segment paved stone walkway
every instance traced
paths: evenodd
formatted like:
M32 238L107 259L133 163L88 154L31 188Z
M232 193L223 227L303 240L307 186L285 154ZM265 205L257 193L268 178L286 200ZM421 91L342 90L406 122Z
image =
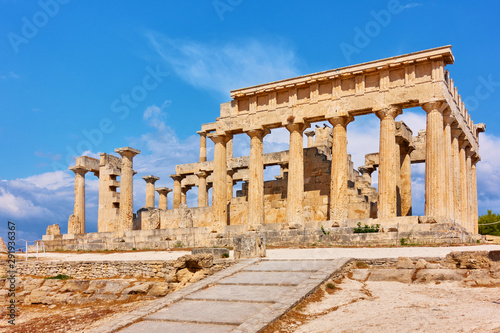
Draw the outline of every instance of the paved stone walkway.
M349 259L339 258L327 260L283 260L251 259L243 261L183 289L156 301L152 305L133 312L93 331L94 333L115 332L126 333L179 332L190 333L255 332L263 328L270 322L278 318L314 291L322 283L348 262Z

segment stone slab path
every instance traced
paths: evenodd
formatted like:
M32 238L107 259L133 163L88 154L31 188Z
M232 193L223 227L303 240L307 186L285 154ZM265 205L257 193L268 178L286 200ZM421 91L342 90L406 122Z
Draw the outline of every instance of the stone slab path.
M126 315L91 332L97 333L118 332L123 333L180 332L189 333L256 332L285 313L314 291L317 287L345 265L350 260L345 258L322 260L307 259L299 260L287 260L251 259L243 261L183 289L156 301L151 305Z

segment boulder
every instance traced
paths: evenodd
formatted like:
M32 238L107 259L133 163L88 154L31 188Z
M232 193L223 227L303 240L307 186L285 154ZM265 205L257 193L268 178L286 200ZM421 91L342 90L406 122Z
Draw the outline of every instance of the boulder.
M415 266L410 258L406 257L398 257L398 259L396 267L398 269L411 269L415 268Z
M144 283L139 283L131 287L127 288L122 291L122 295L126 295L143 294L143 295L147 294L147 293L153 284L152 282L146 282Z
M62 292L81 292L85 290L89 287L89 281L79 280L68 280L60 290Z
M478 286L488 286L492 284L493 280L488 269L473 269L475 270L471 270L469 275L465 278L465 282L468 284Z
M159 282L155 283L148 293L148 296L158 297L162 297L167 295L169 292L169 283L163 282Z
M23 290L26 291L31 291L37 288L40 288L42 284L43 284L45 280L43 279L27 279L23 284Z
M422 269L426 268L427 262L425 259L419 259L416 264L416 268L418 269Z
M467 269L472 269L489 268L490 265L489 260L489 251L465 251L463 252L451 252L446 256L446 260L455 264L456 268Z
M106 285L103 290L102 293L118 294L119 293L129 286L131 281L129 280L111 280L107 281Z

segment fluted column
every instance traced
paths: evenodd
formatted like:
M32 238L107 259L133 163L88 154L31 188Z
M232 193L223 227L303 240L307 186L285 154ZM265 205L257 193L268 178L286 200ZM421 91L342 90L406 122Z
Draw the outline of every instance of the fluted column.
M445 181L446 186L443 192L444 194L444 205L446 216L451 219L455 219L454 204L453 177L453 167L452 144L452 137L451 133L452 127L451 127L454 121L454 117L451 116L449 108L444 112L444 140L443 144Z
M298 224L303 224L303 208L304 174L303 149L303 131L310 126L306 123L293 123L285 126L290 132L289 155L289 168L287 190L287 222L289 225Z
M120 225L118 231L128 231L133 230L133 177L134 173L133 168L133 157L141 152L139 150L128 147L114 149L115 151L122 156L122 160L120 180Z
M248 171L249 182L248 189L248 226L254 226L264 224L265 219L264 216L264 176L263 172L264 168L263 157L263 138L268 133L264 130L253 130L246 132L250 138L250 151Z
M161 187L156 189L157 190L155 191L159 193L159 209L166 210L168 209L168 192L169 194L172 190L172 189L165 187Z
M461 200L461 226L467 229L468 221L468 206L467 183L467 167L466 148L468 144L465 140L460 140L459 145L460 175Z
M444 196L444 187L446 186L444 165L443 152L444 137L443 124L443 112L446 105L441 102L425 103L422 107L427 113L426 136L426 153L425 176L425 214L428 216L441 217L445 216L444 205L445 207Z
M396 141L395 137L396 131L395 119L401 112L401 108L397 107L389 107L376 112L380 120L379 166L378 193L378 218L382 218L395 217L397 213L397 170L400 166L399 160L399 156L396 157Z
M410 154L413 148L412 148L407 145L402 148L401 152L400 161L401 159L400 168L400 187L401 209L401 216L412 216L412 195L411 172L411 156Z
M303 134L307 136L307 147L310 148L314 146L314 139L315 133L312 129L311 131L307 131Z
M202 131L200 131L196 132L200 135L200 147L199 162L204 162L207 160L207 156L206 137L207 133Z
M236 172L236 170L234 169L230 169L228 170L227 171L227 196L228 204L230 204L233 196L233 187L234 183L233 181L233 177Z
M469 147L466 150L466 174L467 208L467 230L472 233L474 229L473 222L473 206L472 183L472 159L473 153Z
M453 176L452 174L453 182L453 198L454 216L455 220L462 221L461 202L461 192L460 169L460 155L459 138L462 132L460 128L452 128L452 146L451 150L453 169Z
M477 163L479 159L475 158L472 160L471 171L471 177L472 205L472 222L473 232L478 235L478 210L477 189L477 176L476 163Z
M75 173L75 183L74 187L75 197L74 207L73 218L70 218L68 225L68 234L76 234L85 233L85 175L88 170L78 166L68 168Z
M155 182L161 178L150 175L148 176L144 176L143 178L146 182L146 200L145 207L150 208L154 208L155 206Z
M196 175L198 178L198 207L204 207L208 206L208 195L207 182L208 172L203 170L198 172L197 171Z
M330 213L330 220L337 222L341 222L348 218L348 197L347 192L348 170L347 141L347 125L355 119L351 116L339 116L327 120L333 125L332 140L331 180L330 185L330 205L329 209Z
M174 180L173 199L173 209L177 209L181 203L181 195L182 197L181 190L181 183L184 176L180 175L170 175L170 177Z
M228 140L228 136L215 133L211 133L209 136L215 145L214 152L214 169L212 177L213 179L213 197L212 202L214 218L212 227L213 231L220 232L224 231L224 226L228 225L227 206L227 159L226 144Z

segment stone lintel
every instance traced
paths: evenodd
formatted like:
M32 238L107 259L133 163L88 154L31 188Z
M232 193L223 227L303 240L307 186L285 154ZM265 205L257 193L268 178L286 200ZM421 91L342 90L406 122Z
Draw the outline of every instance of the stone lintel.
M140 154L140 150L129 147L122 147L120 148L116 148L114 151L122 156L126 156L133 157L138 154Z

